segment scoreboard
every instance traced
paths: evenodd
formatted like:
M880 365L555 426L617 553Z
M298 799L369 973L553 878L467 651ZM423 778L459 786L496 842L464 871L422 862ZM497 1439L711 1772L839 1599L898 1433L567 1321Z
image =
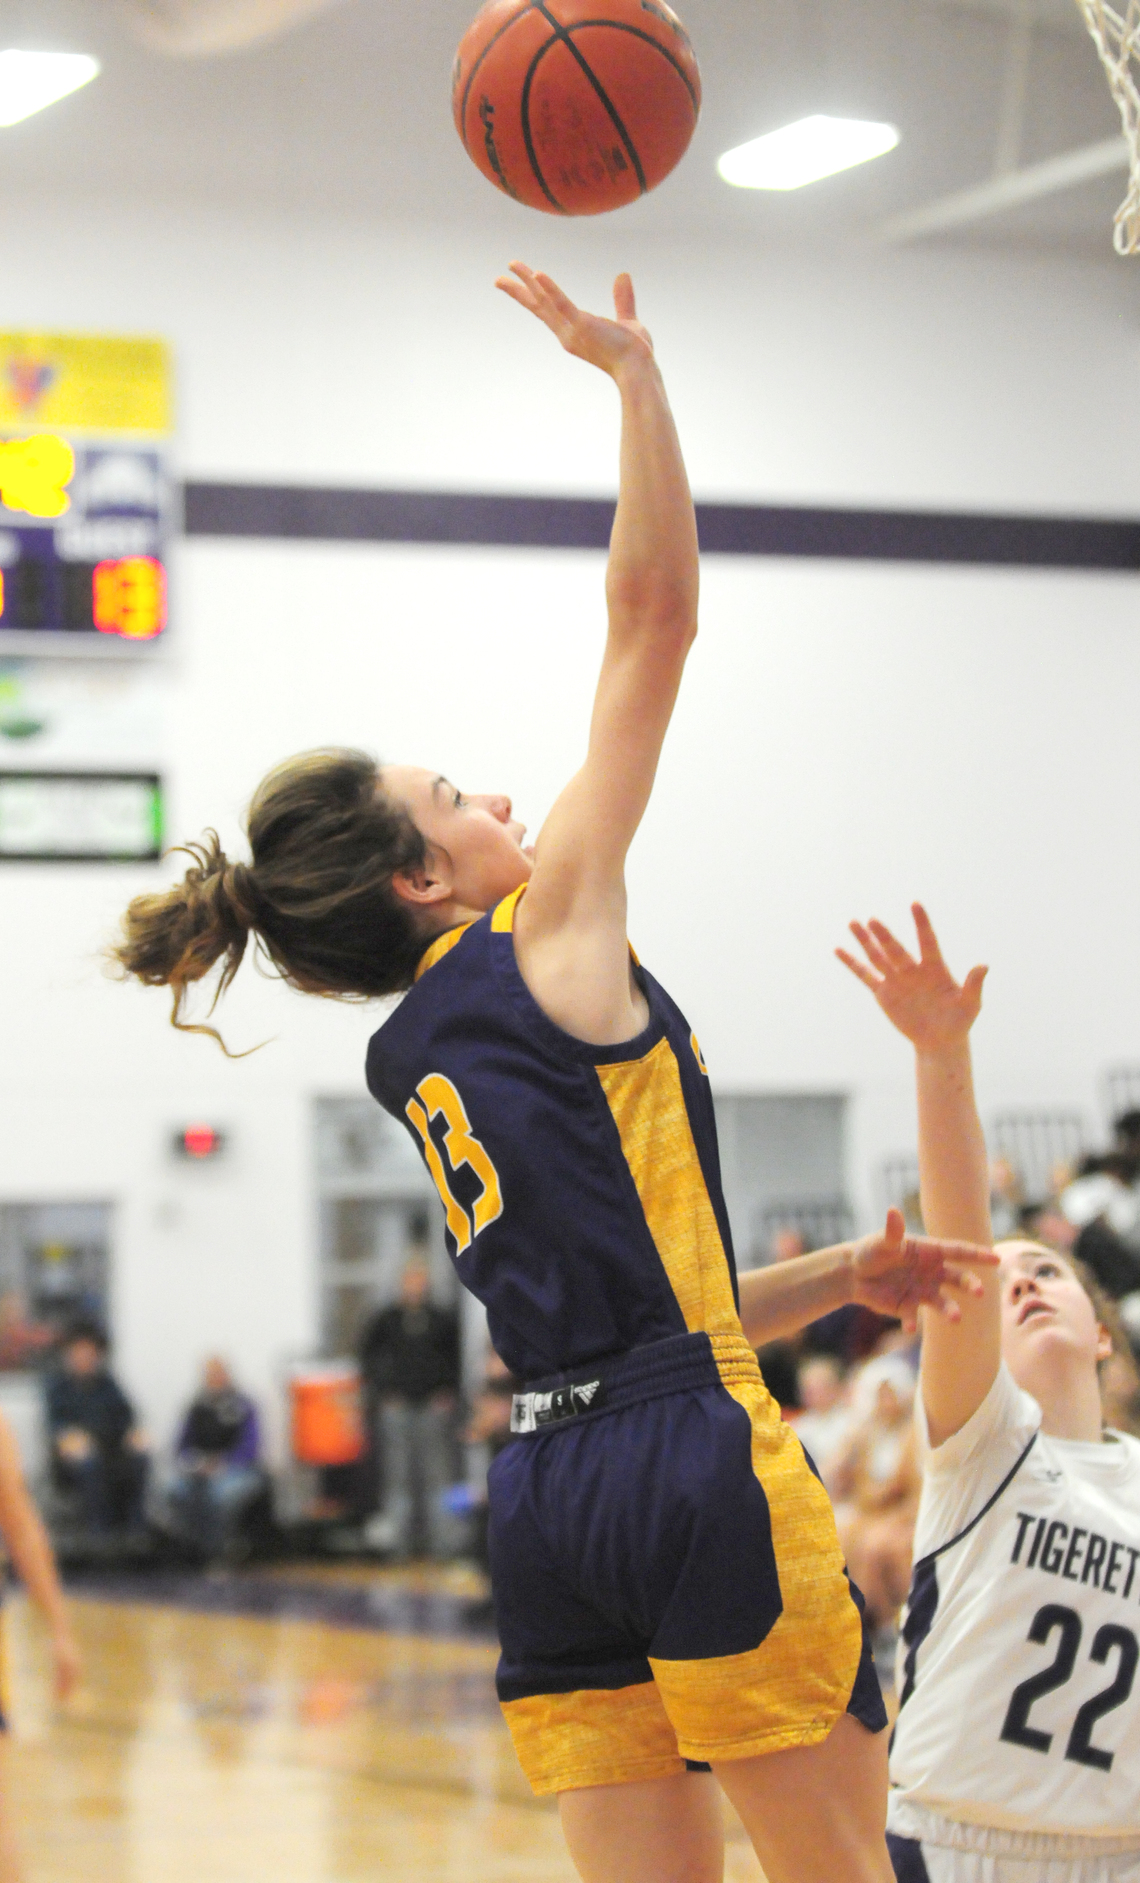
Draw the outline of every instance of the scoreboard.
M0 336L0 651L85 653L98 645L125 648L159 640L167 625L166 550L174 522L168 456L171 415L169 358L165 345L157 340L44 333L2 332Z

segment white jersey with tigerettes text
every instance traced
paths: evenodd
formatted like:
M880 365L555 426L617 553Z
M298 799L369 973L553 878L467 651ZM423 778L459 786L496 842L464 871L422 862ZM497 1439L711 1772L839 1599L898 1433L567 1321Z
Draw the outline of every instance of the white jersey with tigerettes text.
M986 1400L962 1429L938 1449L929 1449L921 1406L916 1409L925 1476L915 1538L915 1564L899 1650L900 1712L892 1743L890 1823L905 1835L915 1806L967 1825L1140 1846L1140 1441L1112 1432L1099 1444L1057 1440L1040 1432L1041 1410L1003 1365Z

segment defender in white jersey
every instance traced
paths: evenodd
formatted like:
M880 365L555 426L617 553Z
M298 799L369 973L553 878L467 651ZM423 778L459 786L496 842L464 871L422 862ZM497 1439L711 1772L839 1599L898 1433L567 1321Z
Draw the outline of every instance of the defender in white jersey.
M1102 1428L1098 1374L1113 1345L1086 1284L1069 1260L1033 1242L999 1244L1001 1267L954 1324L926 1319L917 1416L925 1466L913 1574L899 1652L900 1711L892 1746L888 1843L899 1883L1140 1883L1140 1441ZM973 1095L967 1035L979 1008L984 970L976 969L959 988L949 976L927 917L915 906L921 956L916 962L882 924L851 925L868 962L840 954L916 1048L923 1213L930 1234L988 1237L988 1165Z

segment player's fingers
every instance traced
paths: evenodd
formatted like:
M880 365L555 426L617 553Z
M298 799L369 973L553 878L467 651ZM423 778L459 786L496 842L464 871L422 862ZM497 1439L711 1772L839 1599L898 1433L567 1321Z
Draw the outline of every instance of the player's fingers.
M941 1278L944 1285L978 1297L984 1295L984 1285L979 1276L954 1264L946 1264L943 1269Z
M502 276L496 279L495 286L529 311L538 313L537 298L527 284L508 276Z
M914 959L884 923L873 918L868 925L871 932L880 948L895 967L901 968L915 966Z
M550 279L521 262L515 261L510 264L510 274L504 280L514 277L528 296L526 305L549 325L553 326L559 318L568 318L563 308L558 304L560 299L569 311L569 317L576 316L577 311Z
M944 1263L960 1265L972 1268L996 1268L1000 1262L1000 1258L994 1249L958 1240L940 1240L932 1245Z
M515 260L510 263L508 269L509 275L515 277L534 293L537 277L534 270L530 268L528 264Z
M849 924L850 930L860 944L872 965L885 975L890 971L890 964L885 954L869 931L860 923L854 921Z
M613 294L615 313L619 320L636 320L636 308L634 290L630 275L626 272L622 272L615 279Z
M892 1206L887 1211L884 1233L884 1239L888 1244L900 1249L906 1240L906 1223L901 1211Z
M837 958L866 986L875 994L883 983L871 973L870 969L842 949L837 947L834 951Z
M549 300L563 319L574 321L580 317L580 310L551 277L540 272L533 275L533 279L536 285Z
M910 906L919 942L921 961L936 964L942 964L943 960L937 937L929 917L922 904L915 902Z
M975 966L968 974L963 984L963 991L980 1009L983 986L988 973L988 966Z
M959 1323L961 1319L961 1311L957 1302L941 1289L932 1304L943 1317L952 1323Z

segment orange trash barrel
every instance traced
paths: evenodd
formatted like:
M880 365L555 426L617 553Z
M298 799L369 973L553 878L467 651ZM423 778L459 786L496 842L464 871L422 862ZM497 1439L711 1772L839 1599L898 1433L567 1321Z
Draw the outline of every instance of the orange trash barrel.
M365 1449L360 1370L350 1362L310 1362L295 1368L289 1381L292 1446L293 1455L298 1462L318 1466L348 1464L358 1459Z

